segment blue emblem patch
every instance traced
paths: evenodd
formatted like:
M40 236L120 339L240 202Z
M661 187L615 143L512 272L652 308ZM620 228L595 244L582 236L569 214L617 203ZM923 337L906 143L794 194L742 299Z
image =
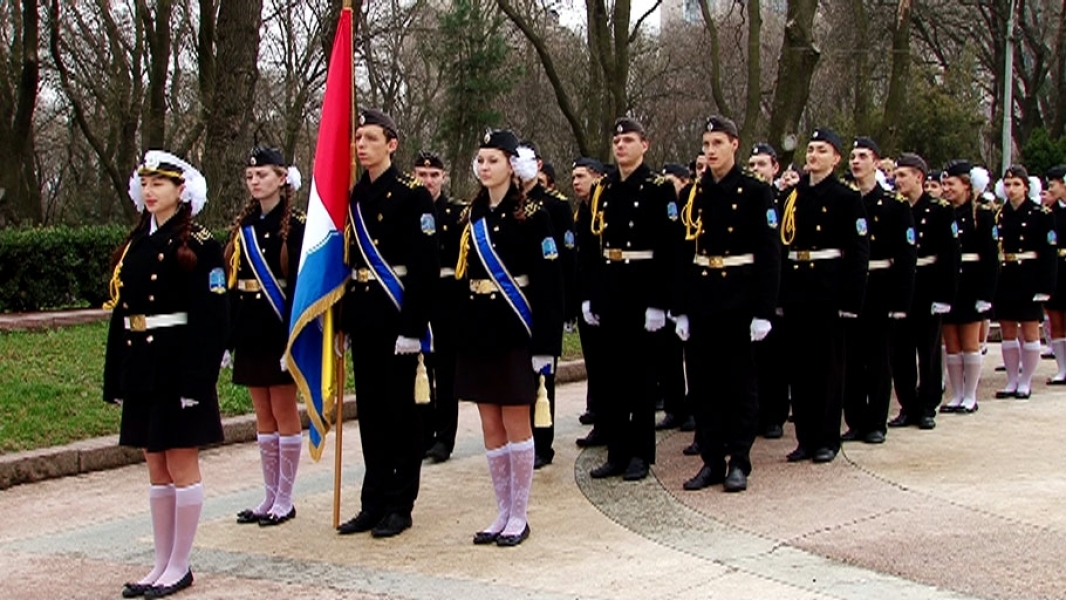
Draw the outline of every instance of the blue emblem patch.
M1056 231L1052 230L1048 232L1047 240L1049 245L1057 245L1057 236Z
M856 230L859 236L866 236L868 232L867 222L865 218L860 218L856 220Z
M575 236L573 231L567 230L564 235L564 244L567 249L573 249L575 246Z
M992 235L993 239L997 239L998 241L999 236L998 227L994 225L992 229Z
M429 213L424 213L421 217L420 223L422 232L427 235L432 235L436 233L435 218L433 214Z
M672 221L676 221L678 218L678 210L676 202L669 202L667 206L667 212L668 218Z
M916 245L916 235L914 227L909 227L906 231L906 239L908 244L912 245Z
M771 208L767 210L766 215L767 223L770 228L777 228L778 224L778 220L777 215L775 209Z
M958 228L957 223L953 220L951 227L952 234L954 238L958 238Z
M209 272L209 290L214 293L223 294L227 291L225 271L220 267L216 267Z
M557 247L553 238L551 237L545 237L541 244L542 250L542 254L545 259L552 260L556 259L558 255Z

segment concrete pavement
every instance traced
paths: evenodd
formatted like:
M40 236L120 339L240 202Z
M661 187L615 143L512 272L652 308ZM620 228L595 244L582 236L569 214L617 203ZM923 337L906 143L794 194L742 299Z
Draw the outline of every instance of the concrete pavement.
M259 501L258 453L253 443L205 451L202 464L208 498L193 558L196 585L178 598L256 599L271 598L533 598L716 598L859 599L1066 598L1066 471L1059 431L1066 418L1066 391L1038 385L1031 401L985 399L974 416L942 415L935 431L892 430L885 446L848 445L835 463L788 465L783 456L794 446L789 427L783 440L757 442L753 454L755 469L747 493L730 495L714 490L681 492L680 483L699 469L698 460L680 455L690 436L672 431L661 436L654 476L638 484L588 480L587 470L603 461L602 448L579 452L572 440L588 430L576 423L584 403L584 384L559 388L556 463L536 473L531 508L532 537L519 548L473 547L470 536L493 519L494 507L474 406L462 406L458 446L451 462L426 466L412 530L393 540L338 536L331 530L332 448L320 464L304 460L297 485L298 519L277 529L235 525L234 513ZM144 466L135 466L15 487L0 493L0 599L117 598L122 582L140 577L151 563L152 551ZM349 423L344 435L344 519L358 511L358 485L362 474L357 425ZM1005 377L992 371L999 349L993 345L980 398L988 398ZM1043 361L1037 382L1050 375L1051 361Z

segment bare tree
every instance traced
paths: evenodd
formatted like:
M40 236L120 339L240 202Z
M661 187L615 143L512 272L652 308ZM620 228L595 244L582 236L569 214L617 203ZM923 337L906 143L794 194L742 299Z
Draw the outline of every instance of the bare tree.
M39 183L34 162L34 113L37 105L40 68L38 53L39 29L39 8L36 0L22 0L17 8L13 2L0 6L0 29L7 43L0 44L0 226L10 223L40 223L43 218Z
M811 81L821 53L814 45L814 19L818 5L817 0L789 0L784 42L780 54L769 128L769 141L779 149L779 156L783 162L791 162L795 147L786 147L783 143L787 136L796 136L800 118L809 98Z

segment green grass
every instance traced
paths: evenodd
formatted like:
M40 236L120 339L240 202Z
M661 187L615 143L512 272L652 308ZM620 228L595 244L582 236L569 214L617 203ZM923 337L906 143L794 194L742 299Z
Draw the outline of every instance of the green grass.
M83 439L117 433L121 411L119 407L103 402L101 395L102 377L107 322L44 331L0 333L0 454L64 444ZM224 416L247 414L253 410L246 389L230 384L230 371L222 371L218 388L221 410ZM564 361L581 357L579 338L575 333L564 336ZM354 390L350 365L347 369L347 390Z

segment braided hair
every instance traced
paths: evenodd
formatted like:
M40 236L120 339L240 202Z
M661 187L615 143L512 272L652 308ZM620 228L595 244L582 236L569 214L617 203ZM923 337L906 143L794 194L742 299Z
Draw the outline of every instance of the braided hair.
M282 244L280 254L280 260L283 278L289 276L289 252L287 242L292 212L293 198L294 193L292 185L286 182L281 187L280 199L282 215L280 234ZM245 219L260 209L260 202L251 196L229 228L229 239L224 251L224 260L227 270L231 269L231 260L234 254L238 231ZM273 170L283 178L287 177L287 171L283 167L272 165ZM228 271L227 276L232 275Z

